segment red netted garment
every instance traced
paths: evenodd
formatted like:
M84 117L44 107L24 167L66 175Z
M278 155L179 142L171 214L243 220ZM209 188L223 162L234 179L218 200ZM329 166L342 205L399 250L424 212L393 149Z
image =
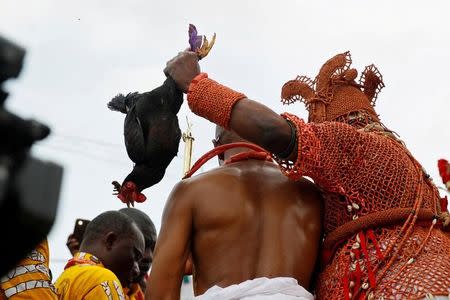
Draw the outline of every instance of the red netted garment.
M284 174L295 180L303 176L310 176L324 191L325 212L323 269L317 280L317 299L381 299L422 299L428 293L434 295L448 295L450 286L450 233L443 230L444 215L440 202L440 198L436 188L420 165L400 142L376 127L369 130L360 129L338 122L307 123L292 114L282 115L296 125L298 144L298 157L296 162L280 161Z

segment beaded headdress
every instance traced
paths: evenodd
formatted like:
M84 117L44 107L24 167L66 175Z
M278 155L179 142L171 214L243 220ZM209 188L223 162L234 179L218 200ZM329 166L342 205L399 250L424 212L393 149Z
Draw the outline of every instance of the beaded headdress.
M371 121L379 122L379 118L374 109L375 102L380 91L384 86L381 75L378 70L374 65L370 65L365 68L361 75L358 84L355 80L358 74L356 69L350 68L351 62L351 57L349 52L345 52L337 55L327 61L321 68L317 77L313 80L305 76L299 76L295 79L284 84L281 95L283 104L290 104L296 101L304 102L309 112L309 122L340 121L345 121L357 112L358 116L363 116Z

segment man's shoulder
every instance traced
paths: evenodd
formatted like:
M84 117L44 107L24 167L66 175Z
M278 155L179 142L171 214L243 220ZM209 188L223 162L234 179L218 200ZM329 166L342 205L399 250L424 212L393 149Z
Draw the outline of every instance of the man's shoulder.
M204 194L204 191L212 188L221 186L227 181L226 178L232 176L234 176L232 171L228 168L221 167L217 167L217 168L204 172L188 178L186 178L180 181L173 187L168 199L168 203L177 203L177 205L186 205L190 206L194 204L192 200L197 199L199 195Z
M294 182L301 188L306 190L310 190L315 192L319 192L320 191L317 185L308 177L303 177L299 179Z
M76 265L69 268L64 271L57 280L56 283L57 284L62 281L66 280L79 282L82 284L89 283L91 286L100 284L105 281L118 281L117 276L111 271L101 266L96 265L80 264L81 265Z
M121 285L116 275L111 271L101 266L95 265L80 264L71 267L65 270L60 276L55 283L55 287L61 299L71 299L80 295L84 296L101 287L102 289L114 287L117 290L121 290Z
M191 177L184 179L178 183L175 187L176 188L182 189L187 188L191 188L197 185L202 185L206 183L210 182L217 178L225 176L229 176L232 175L232 169L227 167L222 166L200 173L199 173Z
M268 180L275 178L289 180L289 178L283 174L278 164L265 162L253 161L251 162L247 161L244 161L218 167L199 174L190 178L182 180L175 188L184 189L191 189L196 186L203 187L206 185L214 184L223 185L224 180L230 179L231 180L237 177L250 176L256 176L260 177L264 175ZM315 188L315 184L310 180L303 178L300 180L292 183L301 185L305 188Z

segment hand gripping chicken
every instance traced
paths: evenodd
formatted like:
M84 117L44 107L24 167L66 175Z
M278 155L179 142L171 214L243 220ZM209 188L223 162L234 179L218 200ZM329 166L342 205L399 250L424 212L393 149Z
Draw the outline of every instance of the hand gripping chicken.
M124 137L126 149L129 157L134 163L133 171L124 179L123 184L113 181L115 195L128 206L134 206L134 202L142 202L146 200L146 196L141 192L145 189L156 184L161 181L169 164L177 154L181 135L177 114L183 101L183 94L177 87L172 78L168 77L162 85L149 92L142 93L134 92L126 95L120 94L113 98L107 105L109 109L126 114L124 125ZM190 50L196 52L200 60L207 55L215 42L215 33L210 43L204 36L198 36L195 26L191 24L189 28L189 36Z

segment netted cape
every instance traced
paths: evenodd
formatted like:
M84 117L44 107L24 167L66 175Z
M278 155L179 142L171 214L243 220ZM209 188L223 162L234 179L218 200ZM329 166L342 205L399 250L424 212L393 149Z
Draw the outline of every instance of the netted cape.
M448 295L450 284L450 234L444 230L445 208L434 185L418 163L401 143L387 135L385 131L358 129L340 122L306 123L297 117L287 113L282 115L297 127L298 155L296 162L278 160L284 173L293 180L297 180L304 176L310 176L324 192L325 210L323 268L317 280L316 295L318 299L414 299L421 299L429 293L435 295Z

